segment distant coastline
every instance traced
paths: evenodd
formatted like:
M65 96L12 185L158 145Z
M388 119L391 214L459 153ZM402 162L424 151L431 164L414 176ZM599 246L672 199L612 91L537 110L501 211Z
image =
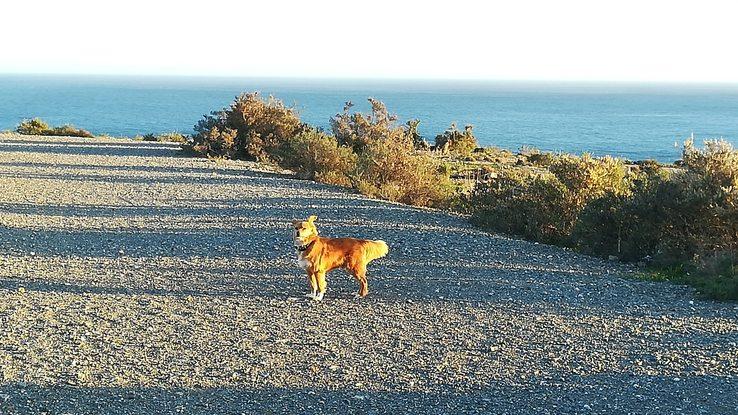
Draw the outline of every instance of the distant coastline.
M607 154L632 160L653 158L663 162L671 162L680 157L680 144L693 133L698 141L721 137L738 144L738 85L708 84L651 84L637 83L485 81L435 81L261 78L98 76L50 75L0 75L0 89L5 97L0 103L0 130L12 129L24 118L38 116L56 125L69 123L85 127L94 133L116 136L129 136L176 131L190 133L193 125L201 116L215 108L226 106L239 92L259 90L265 95L272 94L298 109L304 121L326 128L329 118L340 111L345 101L350 100L363 110L367 97L372 96L384 101L401 122L411 119L420 119L419 132L430 141L455 121L458 125L472 124L481 145L498 147L515 151L525 146L551 151L579 153Z

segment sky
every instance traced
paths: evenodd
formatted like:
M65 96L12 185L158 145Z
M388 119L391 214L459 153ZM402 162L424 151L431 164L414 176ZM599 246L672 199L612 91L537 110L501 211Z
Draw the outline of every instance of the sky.
M738 55L734 44L738 37L737 8L731 1L589 0L534 1L530 0L417 2L397 0L341 1L185 1L129 0L116 2L71 0L4 0L0 5L0 73L55 73L324 78L358 78L591 81L738 82Z

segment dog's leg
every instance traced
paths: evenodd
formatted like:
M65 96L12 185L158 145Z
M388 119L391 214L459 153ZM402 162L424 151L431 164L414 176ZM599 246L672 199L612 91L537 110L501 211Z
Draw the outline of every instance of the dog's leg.
M315 300L322 301L324 295L327 287L326 277L326 273L324 272L318 272L317 275L318 292L316 298L315 296Z
M311 289L310 293L306 294L306 297L314 299L316 299L318 286L316 273L310 272L308 274L308 281Z
M351 272L359 284L359 290L356 296L357 298L364 297L368 294L368 284L366 276L366 267L360 265L355 268L350 270Z

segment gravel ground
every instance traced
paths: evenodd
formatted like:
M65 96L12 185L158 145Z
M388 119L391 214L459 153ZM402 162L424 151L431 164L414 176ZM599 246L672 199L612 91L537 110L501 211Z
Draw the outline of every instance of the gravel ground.
M176 145L104 139L36 138L4 133L0 143L0 413L498 413L730 414L738 412L738 305L698 300L690 288L629 279L629 268L552 247L484 233L452 215L373 200L333 187L304 181L246 162L216 162L186 157ZM391 254L370 266L370 295L363 300L354 300L355 282L340 270L329 275L329 290L323 304L303 298L308 286L290 243L290 220L317 214L322 235L363 237L388 241Z

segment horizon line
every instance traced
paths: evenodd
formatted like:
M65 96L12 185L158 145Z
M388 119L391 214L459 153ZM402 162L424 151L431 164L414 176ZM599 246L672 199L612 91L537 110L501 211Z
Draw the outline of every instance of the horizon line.
M304 80L347 81L379 81L444 82L453 83L476 82L503 83L546 83L569 84L613 84L636 85L652 84L661 85L713 85L738 86L738 81L673 80L645 80L605 79L576 79L542 78L519 79L513 78L463 78L429 77L380 77L344 76L253 75L198 74L122 73L65 72L10 72L0 71L0 76L78 76L148 78L195 78L240 79Z

